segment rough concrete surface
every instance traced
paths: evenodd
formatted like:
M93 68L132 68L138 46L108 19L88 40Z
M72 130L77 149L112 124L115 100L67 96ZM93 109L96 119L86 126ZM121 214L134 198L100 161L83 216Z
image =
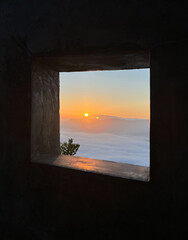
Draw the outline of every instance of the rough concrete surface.
M56 154L60 153L60 144L59 111L59 73L54 71L50 69L46 69L39 65L32 67L32 83L31 92L32 90L31 96L32 100L31 113L31 157L32 159L36 157L41 154L52 154L56 155Z
M39 159L34 160L35 163L50 164L48 165L70 168L77 170L100 174L129 179L141 181L145 181L145 182L149 181L149 167L139 166L130 164L113 162L111 161L100 160L89 158L80 157L74 156L60 155L58 156L50 157L46 157Z

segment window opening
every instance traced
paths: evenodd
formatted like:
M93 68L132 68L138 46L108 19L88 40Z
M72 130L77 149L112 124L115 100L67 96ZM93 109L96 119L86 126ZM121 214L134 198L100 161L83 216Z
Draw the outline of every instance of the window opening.
M150 141L149 137L150 113L150 102L149 69L141 69L137 70L96 71L78 72L60 72L60 136L61 148L70 150L67 153L61 152L65 154L83 157L137 165L149 167L150 163L149 150ZM73 144L79 144L79 146Z

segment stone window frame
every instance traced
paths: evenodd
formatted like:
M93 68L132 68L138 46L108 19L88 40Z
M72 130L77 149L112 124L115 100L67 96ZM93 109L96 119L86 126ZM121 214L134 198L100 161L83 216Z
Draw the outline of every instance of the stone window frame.
M144 68L148 68L150 67L148 51L129 51L129 52L118 54L116 53L96 55L86 55L80 54L71 56L67 56L59 58L35 58L32 65L31 90L32 103L31 104L31 162L32 162L65 168L70 168L79 171L105 175L141 181L148 182L150 178L150 168L148 167L134 165L130 164L99 160L74 156L68 156L60 155L60 131L59 108L59 72L67 72L95 70L120 70Z

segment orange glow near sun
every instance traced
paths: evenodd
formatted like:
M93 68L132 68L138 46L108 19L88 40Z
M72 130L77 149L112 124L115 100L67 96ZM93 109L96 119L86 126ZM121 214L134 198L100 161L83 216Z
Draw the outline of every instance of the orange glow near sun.
M104 116L113 116L123 118L127 118L150 119L149 86L149 73L148 69L136 70L104 71L77 72L65 73L61 73L60 78L60 117L62 118L75 119L73 118L85 120L84 123L89 122L102 121ZM134 81L130 80L134 78Z

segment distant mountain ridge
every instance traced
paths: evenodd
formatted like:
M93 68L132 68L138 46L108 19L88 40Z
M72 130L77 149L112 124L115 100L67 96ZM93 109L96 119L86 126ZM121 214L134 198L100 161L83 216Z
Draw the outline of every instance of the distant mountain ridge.
M118 117L114 116L102 115L97 115L87 118L74 118L70 119L66 118L65 119L61 119L61 129L66 130L66 129L70 129L74 131L92 133L109 133L119 135L129 135L142 136L149 137L149 120L147 119L134 119ZM97 116L100 118L96 119L96 117Z

